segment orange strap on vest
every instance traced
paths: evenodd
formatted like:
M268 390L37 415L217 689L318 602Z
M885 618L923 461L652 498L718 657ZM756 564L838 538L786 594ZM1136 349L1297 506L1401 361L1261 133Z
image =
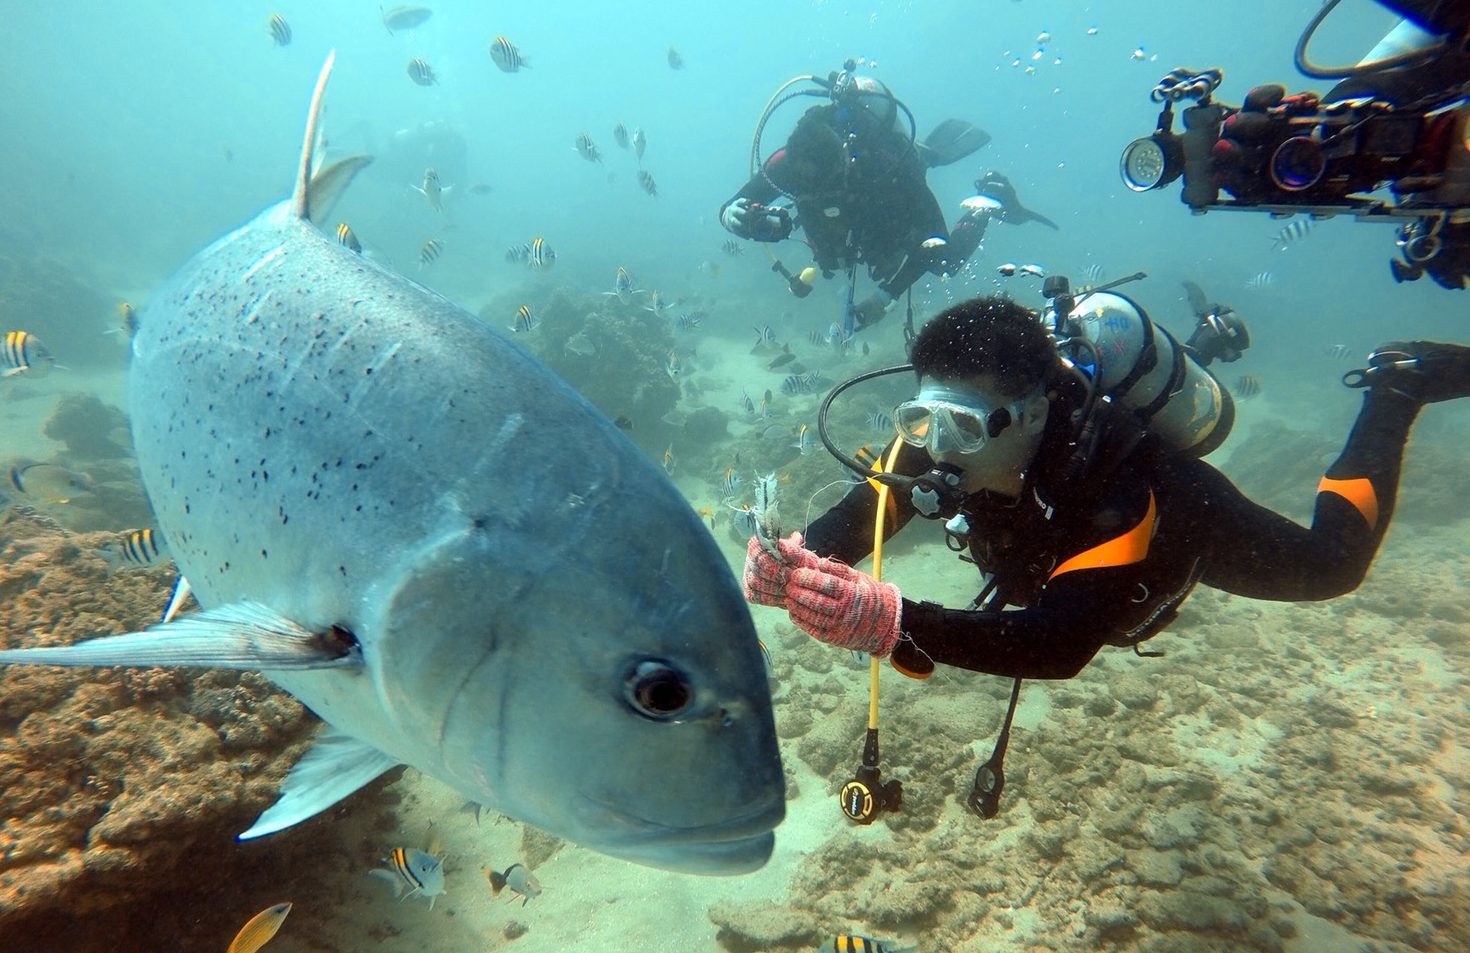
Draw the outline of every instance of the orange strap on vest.
M1338 495L1356 508L1363 517L1371 530L1377 528L1379 509L1376 493L1370 480L1366 478L1356 478L1341 480L1329 478L1324 476L1318 485L1318 493L1328 492Z
M1122 534L1069 558L1056 568L1048 578L1048 582L1067 572L1077 570L1120 566L1140 562L1145 558L1153 534L1157 511L1154 495L1150 492L1146 513L1136 525Z

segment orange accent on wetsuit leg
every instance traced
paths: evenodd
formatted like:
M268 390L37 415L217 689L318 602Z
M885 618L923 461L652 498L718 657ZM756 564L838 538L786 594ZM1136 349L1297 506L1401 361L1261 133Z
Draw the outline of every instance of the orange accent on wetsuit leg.
M1146 556L1153 532L1157 514L1155 499L1150 491L1147 510L1142 519L1133 527L1124 533L1073 556L1065 561L1054 570L1048 579L1050 581L1067 572L1083 569L1102 568L1125 565L1142 561Z
M1318 493L1329 492L1340 496L1356 508L1363 517L1371 530L1377 527L1379 515L1379 507L1376 492L1369 478L1333 479L1324 476L1318 485Z

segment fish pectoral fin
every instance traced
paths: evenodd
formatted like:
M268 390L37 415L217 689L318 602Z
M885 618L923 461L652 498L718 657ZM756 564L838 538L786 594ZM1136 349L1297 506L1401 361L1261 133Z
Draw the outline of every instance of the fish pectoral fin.
M325 164L313 174L308 185L308 207L311 220L318 225L329 220L331 210L357 173L373 161L373 157L369 155L354 155L344 157Z
M222 606L149 627L146 631L100 637L73 645L0 651L0 664L79 666L125 666L134 667L179 666L252 670L298 670L358 666L362 659L351 635L337 628L315 633L259 603L243 602Z
M367 784L400 762L375 747L328 726L286 776L277 802L263 813L249 829L237 836L241 840L256 838L290 827L319 813Z

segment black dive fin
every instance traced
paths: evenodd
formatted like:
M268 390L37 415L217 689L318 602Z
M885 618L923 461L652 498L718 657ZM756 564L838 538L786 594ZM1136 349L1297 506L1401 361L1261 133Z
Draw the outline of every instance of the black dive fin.
M978 194L987 196L996 201L1002 206L1002 213L999 217L1002 222L1013 225L1019 225L1031 222L1037 222L1055 230L1059 230L1059 226L1047 217L1024 206L1020 201L1013 186L1007 177L997 172L989 172L974 183Z
M1207 298L1201 288L1192 281L1186 280L1183 283L1190 306L1196 318L1202 318L1212 310Z
M934 168L949 165L971 155L988 144L992 137L982 129L964 120L952 118L945 120L932 130L918 146L920 155L927 167Z

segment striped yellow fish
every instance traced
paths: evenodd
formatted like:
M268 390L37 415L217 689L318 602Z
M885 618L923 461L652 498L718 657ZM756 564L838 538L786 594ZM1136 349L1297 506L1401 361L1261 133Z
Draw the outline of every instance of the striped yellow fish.
M54 359L47 348L31 333L21 330L14 330L5 333L3 339L3 347L0 347L0 377L10 377L25 371L31 371L33 377L44 375L54 363Z
M121 551L124 562L137 566L151 566L167 558L160 536L151 527L126 533L121 539Z
M556 262L556 254L543 238L537 237L532 241L527 261L528 266L535 269L548 269Z
M255 953L259 950L275 936L292 908L292 903L286 902L269 907L252 917L242 928L228 947L226 953Z
M353 231L347 223L343 222L338 224L336 231L337 242L355 253L362 253L362 247L360 242Z

